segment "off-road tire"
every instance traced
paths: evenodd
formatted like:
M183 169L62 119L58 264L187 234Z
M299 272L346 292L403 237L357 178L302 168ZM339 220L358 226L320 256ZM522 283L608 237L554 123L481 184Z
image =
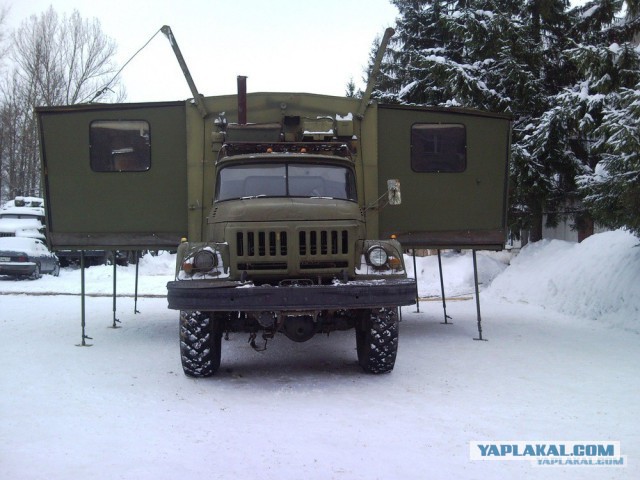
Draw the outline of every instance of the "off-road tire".
M399 324L397 308L381 308L383 309L365 310L360 311L359 318L356 323L356 342L359 364L366 372L375 374L388 373L393 370L397 353L398 343Z
M187 311L180 311L180 351L183 370L186 375L192 377L210 377L219 369L221 357L221 344L222 332L221 323L212 312Z

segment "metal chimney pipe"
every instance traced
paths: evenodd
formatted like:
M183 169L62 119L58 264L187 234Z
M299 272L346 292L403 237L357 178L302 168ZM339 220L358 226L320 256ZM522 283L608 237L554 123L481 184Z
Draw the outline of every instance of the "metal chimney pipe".
M247 124L247 94L246 81L247 77L239 75L237 78L238 102L238 123L242 125Z

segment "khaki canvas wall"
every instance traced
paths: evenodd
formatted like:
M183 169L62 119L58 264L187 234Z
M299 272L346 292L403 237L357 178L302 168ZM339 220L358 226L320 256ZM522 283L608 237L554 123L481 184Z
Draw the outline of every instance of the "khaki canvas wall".
M384 207L379 213L380 235L386 237L395 234L404 246L501 249L506 235L506 205L510 135L510 121L507 116L483 113L473 110L393 106L379 105L378 110L378 191L385 192L387 179L400 179L402 205ZM466 165L461 172L420 172L412 168L412 126L445 124L462 125L466 135Z
M174 248L187 231L187 204L185 106L184 101L169 103L102 105L42 108L37 109L40 130L44 193L46 206L48 237L53 249L116 248ZM93 122L128 120L147 121L149 128L150 163L147 171L95 171L90 164L90 129Z

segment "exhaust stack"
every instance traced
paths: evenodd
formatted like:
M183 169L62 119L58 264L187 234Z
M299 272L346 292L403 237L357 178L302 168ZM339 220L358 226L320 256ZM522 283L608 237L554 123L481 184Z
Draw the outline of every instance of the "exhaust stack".
M247 76L237 76L238 106L238 124L243 125L247 124L247 93L246 82Z

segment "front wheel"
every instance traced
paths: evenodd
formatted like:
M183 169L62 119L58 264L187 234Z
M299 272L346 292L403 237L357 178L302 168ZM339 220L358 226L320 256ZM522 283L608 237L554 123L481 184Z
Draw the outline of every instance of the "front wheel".
M376 374L387 373L393 370L397 353L399 328L398 309L394 307L360 311L359 317L356 323L356 342L359 364L366 372Z
M183 370L186 375L192 377L210 377L219 369L221 356L222 323L212 312L188 311L180 311L180 351Z

